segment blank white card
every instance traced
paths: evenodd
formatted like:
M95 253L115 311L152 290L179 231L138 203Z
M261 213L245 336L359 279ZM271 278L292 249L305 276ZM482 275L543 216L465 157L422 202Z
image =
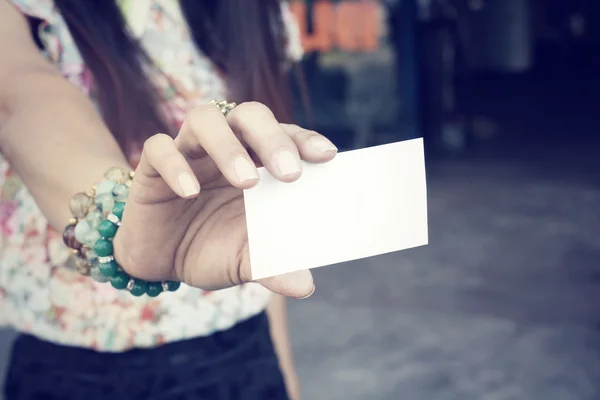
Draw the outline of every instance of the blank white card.
M308 269L368 257L428 244L426 182L423 142L421 138L341 153L332 161L321 165L304 163L302 177L294 183L282 183L275 180L264 168L259 169L261 182L254 188L244 191L252 278L259 279L303 269Z

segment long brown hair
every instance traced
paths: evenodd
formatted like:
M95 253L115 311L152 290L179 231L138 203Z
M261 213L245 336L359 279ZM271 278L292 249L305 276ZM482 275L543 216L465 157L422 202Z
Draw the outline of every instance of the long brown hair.
M137 41L129 34L125 21L115 0L55 0L55 4L66 22L88 68L94 79L94 91L98 98L100 109L109 128L126 151L132 143L141 141L158 132L174 132L175 127L170 126L167 118L162 114L158 105L160 100L158 93L146 75L147 65L153 65ZM252 100L266 103L282 122L290 118L286 73L283 67L285 60L285 37L280 8L280 0L179 0L183 12L196 45L224 74L232 99L239 102Z

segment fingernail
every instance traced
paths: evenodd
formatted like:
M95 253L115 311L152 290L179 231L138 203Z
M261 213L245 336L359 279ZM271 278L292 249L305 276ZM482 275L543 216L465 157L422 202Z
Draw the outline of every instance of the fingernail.
M281 175L291 175L301 172L301 167L297 157L288 150L280 151L276 157L276 165L278 170Z
M199 193L200 189L199 185L196 179L189 173L184 172L179 174L178 178L178 182L179 186L185 197L193 196Z
M240 157L235 160L234 165L234 170L240 182L245 182L251 180L257 180L259 177L258 173L254 164L250 162L246 157Z
M336 146L328 140L322 137L318 136L310 138L310 142L311 144L317 151L325 153L326 152L335 152L338 150Z
M303 297L298 298L298 300L303 300L308 298L312 296L314 293L316 289L316 288L313 284L313 287L310 293L307 295Z

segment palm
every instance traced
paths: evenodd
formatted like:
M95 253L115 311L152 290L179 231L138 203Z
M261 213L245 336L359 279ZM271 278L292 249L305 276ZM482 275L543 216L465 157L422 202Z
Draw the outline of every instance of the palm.
M177 279L194 286L199 286L205 289L216 289L241 283L240 276L248 273L240 268L243 260L247 266L247 238L242 190L236 188L230 185L210 158L205 157L194 162L194 167L202 187L201 195L192 199L182 199L173 192L161 177L148 178L137 176L134 180L127 208L124 214L121 234L126 240L130 264L141 266L143 275L150 276L155 280L170 279Z

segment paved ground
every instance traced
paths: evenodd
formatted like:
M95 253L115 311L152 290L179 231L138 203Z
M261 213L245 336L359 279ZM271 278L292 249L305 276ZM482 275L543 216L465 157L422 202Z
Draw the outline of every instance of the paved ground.
M290 304L293 342L307 400L454 400L519 400L523 399L566 400L600 399L600 214L600 169L596 154L600 154L599 125L591 106L575 105L559 98L570 95L537 96L538 101L529 105L531 99L508 91L500 101L506 106L495 115L501 120L502 136L492 147L467 158L429 163L430 246L316 271L317 294L311 299ZM521 141L524 132L539 132L538 140ZM2 333L0 343L3 347L9 339ZM558 133L570 139L561 143Z
M496 164L451 162L430 176L430 218L431 244L427 247L316 272L318 294L308 302L292 304L294 340L307 399L384 400L402 399L431 400L470 399L503 400L513 399L582 400L600 398L600 332L598 328L598 265L600 261L599 216L593 212L600 203L600 186L566 179L558 180L522 165L506 166Z

